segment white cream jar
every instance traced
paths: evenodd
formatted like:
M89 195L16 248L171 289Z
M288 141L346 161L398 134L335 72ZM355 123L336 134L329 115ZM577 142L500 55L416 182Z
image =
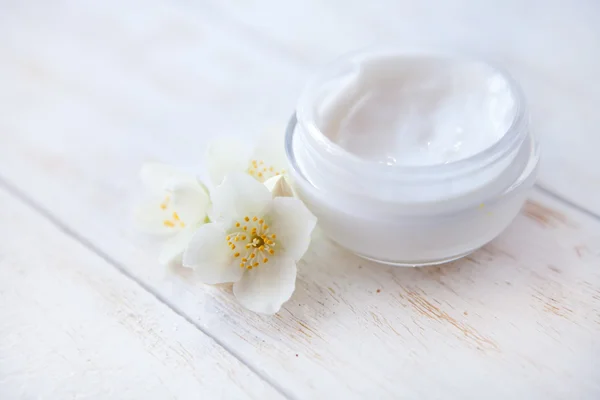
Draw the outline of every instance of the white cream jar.
M484 245L502 232L518 213L534 181L538 158L537 146L528 129L528 119L523 96L515 82L503 72L481 61L435 53L404 53L393 50L378 50L351 54L335 62L310 81L300 99L287 131L286 149L296 190L309 209L318 217L321 229L337 243L363 257L397 265L424 265L441 263L461 257Z

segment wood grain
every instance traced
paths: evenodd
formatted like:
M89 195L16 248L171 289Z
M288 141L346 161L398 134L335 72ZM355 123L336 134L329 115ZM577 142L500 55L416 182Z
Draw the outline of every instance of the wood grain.
M120 223L127 220L127 209L121 209L122 197L103 204L102 217L83 223L78 216L99 212L91 201L98 188L111 188L111 180L70 182L77 190L69 189L60 176L41 169L20 186L31 195L42 199L43 192L38 189L42 182L62 189L63 194L52 200L45 199L42 204L82 235L95 243L137 276L200 324L205 330L242 356L254 368L280 384L292 397L311 398L326 393L340 393L351 399L375 394L380 398L410 397L435 398L447 395L457 398L476 398L484 393L491 398L594 398L599 395L597 359L600 354L600 279L597 267L600 263L600 224L537 194L518 219L502 237L466 259L446 266L415 269L401 269L381 266L359 259L318 236L300 267L297 291L281 312L273 317L263 317L247 312L235 303L229 286L209 287L195 282L189 271L175 267L166 271L156 264L149 244L142 243ZM19 171L21 166L2 164L2 171ZM24 177L13 176L12 181L25 181Z
M567 398L594 399L600 397L598 358L600 354L600 223L536 192L522 214L502 237L464 260L446 266L417 269L395 269L366 262L317 237L301 267L296 293L283 310L272 318L246 312L235 303L228 287L201 286L188 271L176 267L166 270L156 264L152 245L143 241L129 227L131 209L141 190L136 180L139 164L151 158L199 168L207 141L218 134L256 135L269 125L282 126L310 69L334 53L392 33L406 38L422 19L454 39L474 40L483 48L490 39L473 31L489 25L492 47L501 48L508 59L531 62L531 85L571 96L548 96L553 105L535 112L558 123L541 135L547 156L541 181L593 210L599 195L591 162L590 149L597 138L586 128L571 132L585 139L582 145L557 131L582 118L581 126L593 123L596 117L585 111L596 95L593 82L583 91L579 79L588 75L588 63L578 64L563 87L556 74L571 65L565 57L556 67L548 61L557 49L579 57L596 42L585 31L594 29L584 7L565 10L550 2L548 12L566 17L552 25L547 14L536 20L515 3L481 20L483 8L428 8L425 3L397 2L397 13L385 12L387 7L360 9L350 1L343 16L334 3L267 3L263 5L255 2L185 3L145 2L142 13L134 1L81 4L67 1L60 8L16 6L4 16L0 29L10 40L0 42L0 110L0 176L187 315L266 378L278 383L291 398L317 398L333 394L345 398ZM549 40L538 57L525 57L528 50L539 48L545 32L557 40L567 33L577 16L583 19L575 37L583 40L580 48L568 48L564 42ZM510 31L524 40L505 39L508 17L517 19ZM594 65L597 53L590 50L589 65ZM568 114L556 111L571 101ZM538 91L537 99L549 94Z
M101 259L4 191L0 190L0 315L0 399L126 398L131 399L195 399L205 396L209 398L275 399L283 398L263 380L212 340Z

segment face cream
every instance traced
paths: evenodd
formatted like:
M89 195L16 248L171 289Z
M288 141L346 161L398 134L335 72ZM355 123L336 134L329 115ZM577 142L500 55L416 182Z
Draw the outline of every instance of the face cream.
M446 55L426 53L421 54L383 50L351 54L341 59L318 74L307 86L301 97L287 132L286 148L297 193L316 216L323 231L336 242L363 257L398 265L422 265L440 263L461 257L482 246L501 233L516 215L524 202L527 190L533 185L538 158L537 146L529 133L524 100L519 88L506 74L484 62Z

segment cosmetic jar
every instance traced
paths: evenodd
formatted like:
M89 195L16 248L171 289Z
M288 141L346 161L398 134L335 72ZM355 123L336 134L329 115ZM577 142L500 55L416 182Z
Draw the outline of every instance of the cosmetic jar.
M529 121L524 97L517 83L503 70L479 59L438 52L403 52L392 48L357 52L342 57L319 72L305 87L287 129L285 146L295 191L317 217L322 231L335 242L362 257L380 262L402 266L414 266L444 263L467 255L497 237L518 214L535 179L539 156L538 147L529 130Z

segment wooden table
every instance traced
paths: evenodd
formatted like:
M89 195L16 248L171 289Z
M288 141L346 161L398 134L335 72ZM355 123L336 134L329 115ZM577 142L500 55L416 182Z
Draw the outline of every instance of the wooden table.
M344 399L600 399L600 3L593 1L376 1L120 0L4 1L0 2L0 399L165 399L169 398ZM467 258L445 266L410 269L387 267L362 260L319 238L299 266L297 289L291 300L273 317L255 315L236 304L229 288L201 285L184 269L158 266L155 247L131 228L130 213L141 192L136 171L144 160L157 160L199 169L207 141L220 134L255 136L267 129L282 129L305 80L315 69L343 52L380 41L464 47L502 62L522 83L530 102L534 129L544 150L539 181L521 215L499 239Z

